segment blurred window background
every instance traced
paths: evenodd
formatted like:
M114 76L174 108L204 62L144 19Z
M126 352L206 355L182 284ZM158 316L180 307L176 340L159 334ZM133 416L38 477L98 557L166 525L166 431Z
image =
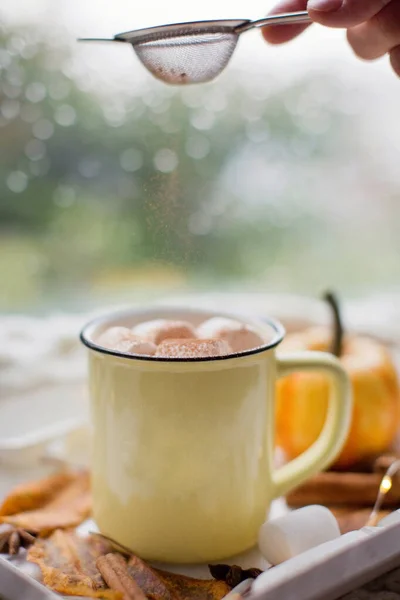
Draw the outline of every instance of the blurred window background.
M371 65L357 60L347 45L343 32L314 27L297 40L283 47L268 47L257 30L244 34L226 71L214 83L176 88L157 81L143 69L128 44L77 44L77 36L107 37L122 31L165 23L197 19L262 17L274 4L269 0L188 3L180 0L136 2L125 0L2 0L0 10L0 310L4 312L42 312L55 307L71 311L101 304L186 290L221 289L319 294L328 285L350 296L394 289L400 278L400 251L399 84L385 59Z

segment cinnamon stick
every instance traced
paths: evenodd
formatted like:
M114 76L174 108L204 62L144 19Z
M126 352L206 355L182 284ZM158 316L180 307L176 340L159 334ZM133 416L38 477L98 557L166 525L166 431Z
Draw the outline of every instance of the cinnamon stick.
M286 498L288 505L292 507L299 507L311 504L320 504L330 506L373 506L377 497L382 479L382 475L377 473L324 472L317 475L288 494ZM385 496L384 507L400 507L400 482L399 478L394 478L391 490Z
M114 553L110 553L104 556L100 556L96 561L96 565L107 585L112 589L122 593L123 600L146 600L146 597L134 579L129 574L126 561L121 554Z

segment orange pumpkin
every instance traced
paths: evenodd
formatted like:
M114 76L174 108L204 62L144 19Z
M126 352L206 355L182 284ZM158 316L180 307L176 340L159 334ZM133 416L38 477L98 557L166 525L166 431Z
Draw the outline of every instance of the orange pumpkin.
M335 316L335 334L332 341L332 333L328 328L320 327L310 328L301 333L289 335L282 345L282 351L315 350L327 352L335 348L335 352L349 375L352 383L354 405L351 426L347 441L334 466L340 468L346 468L387 450L393 442L400 424L400 389L397 373L390 354L382 344L370 338L353 335L343 336L343 332L337 303L332 295L327 295ZM288 458L292 459L303 452L317 439L325 420L330 390L330 381L325 375L300 373L287 376L277 383L277 443L283 450Z

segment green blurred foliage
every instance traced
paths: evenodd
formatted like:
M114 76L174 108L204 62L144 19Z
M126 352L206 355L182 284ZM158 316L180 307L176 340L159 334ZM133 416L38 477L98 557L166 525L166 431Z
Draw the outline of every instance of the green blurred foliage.
M311 261L316 258L316 271L324 273L315 248L310 254L310 246L326 235L326 218L308 203L307 190L281 172L264 174L276 183L253 203L255 179L264 177L263 164L253 173L250 156L258 155L271 164L311 166L338 154L341 137L348 124L348 117L332 102L313 100L315 90L324 89L329 100L336 92L327 78L313 76L283 91L260 93L233 79L203 87L180 89L154 84L138 95L115 102L81 90L69 73L69 47L47 41L40 31L7 28L1 32L0 81L0 279L6 283L0 298L1 310L25 309L51 303L65 306L87 297L101 301L106 297L149 287L157 290L197 285L223 286L233 281L247 281L253 284L312 289L323 283L320 276L310 277ZM308 98L305 114L292 109ZM248 149L250 159L237 160ZM338 251L338 269L344 262ZM242 183L238 190L235 179Z

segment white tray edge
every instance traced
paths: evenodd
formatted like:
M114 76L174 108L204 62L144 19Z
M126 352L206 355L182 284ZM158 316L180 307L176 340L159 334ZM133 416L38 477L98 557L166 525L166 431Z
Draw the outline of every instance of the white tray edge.
M335 600L395 568L400 565L400 521L386 527L366 528L346 534L335 540L312 549L266 572L262 588L255 590L248 595L248 600Z

